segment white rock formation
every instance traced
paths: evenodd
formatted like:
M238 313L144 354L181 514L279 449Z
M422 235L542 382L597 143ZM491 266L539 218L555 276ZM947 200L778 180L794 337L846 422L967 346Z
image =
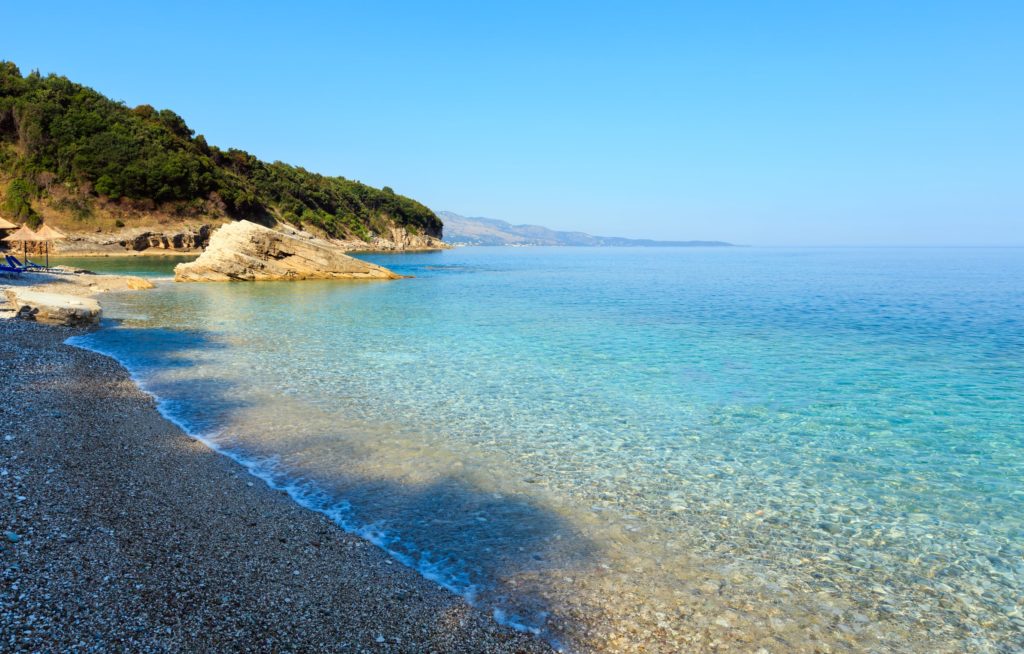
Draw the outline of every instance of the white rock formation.
M193 262L179 264L175 269L175 281L255 281L321 279L396 279L402 277L386 269L346 255L343 248L304 232L288 228L274 230L246 221L237 221L223 226L213 233L206 251Z
M94 325L98 323L102 314L100 304L94 299L78 296L73 296L8 287L5 291L8 303L16 318L32 320L44 323L72 326Z

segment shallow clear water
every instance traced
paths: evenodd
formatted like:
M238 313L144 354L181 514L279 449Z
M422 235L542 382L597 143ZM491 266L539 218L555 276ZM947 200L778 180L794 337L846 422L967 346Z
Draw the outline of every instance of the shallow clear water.
M156 290L105 297L105 311L119 322L76 342L117 357L160 399L164 412L271 482L515 625L536 630L561 645L647 651L733 646L741 651L888 651L1011 652L1024 647L1024 251L1016 249L715 249L466 248L442 253L365 256L415 279L376 283L161 284Z
M51 265L61 265L109 274L132 275L150 278L173 276L173 268L177 264L194 260L199 255L191 254L168 254L166 255L129 255L102 257L88 256L73 257L67 256L51 256L50 261Z

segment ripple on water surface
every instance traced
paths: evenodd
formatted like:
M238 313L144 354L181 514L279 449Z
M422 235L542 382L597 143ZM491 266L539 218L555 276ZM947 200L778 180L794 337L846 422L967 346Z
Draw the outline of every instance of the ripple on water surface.
M478 249L372 258L416 279L368 284L161 285L156 291L107 298L107 315L131 319L80 340L125 361L172 415L298 497L507 620L561 642L663 652L731 644L753 651L832 651L1009 652L1024 648L1024 510L1024 446L1021 429L1024 365L1024 266L1014 250Z

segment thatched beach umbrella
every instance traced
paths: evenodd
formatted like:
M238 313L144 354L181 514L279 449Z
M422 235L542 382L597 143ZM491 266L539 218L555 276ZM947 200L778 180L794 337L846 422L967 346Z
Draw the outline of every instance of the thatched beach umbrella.
M49 250L49 242L57 240L65 239L68 237L61 232L44 224L36 233L37 237L46 243L45 249L46 251L46 267L49 268L49 262L48 258Z
M27 242L40 242L44 240L38 237L35 232L34 232L25 225L22 225L17 231L3 239L6 242L23 242L23 257L27 259Z
M8 221L1 217L0 218L0 234L7 231L11 230L15 230L19 227L17 225Z

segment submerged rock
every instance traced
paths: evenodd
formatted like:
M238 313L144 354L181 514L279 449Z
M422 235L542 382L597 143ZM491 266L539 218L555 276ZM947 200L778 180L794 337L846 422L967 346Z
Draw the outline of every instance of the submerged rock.
M12 307L17 318L32 320L44 323L72 326L94 325L98 323L102 313L100 305L97 301L90 298L35 291L17 288L8 288L6 292L7 300Z
M273 230L245 220L224 225L212 234L207 250L197 260L175 266L175 281L259 281L315 279L396 279L402 277L386 269L346 255L343 248L303 232L287 228L288 232Z

